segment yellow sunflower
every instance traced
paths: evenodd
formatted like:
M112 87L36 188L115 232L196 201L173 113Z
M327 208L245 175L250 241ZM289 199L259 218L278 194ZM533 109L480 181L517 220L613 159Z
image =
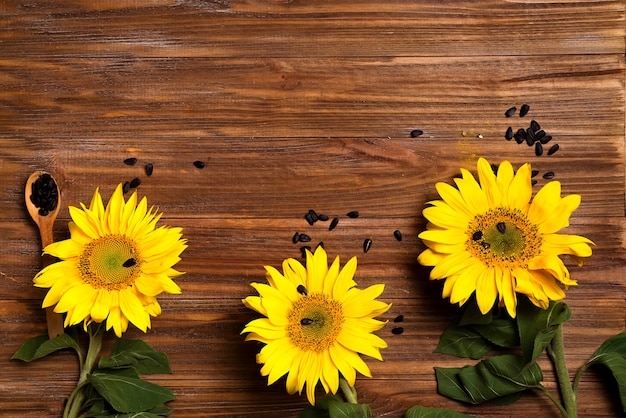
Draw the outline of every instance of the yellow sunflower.
M55 312L66 313L65 327L84 322L85 327L92 322L106 322L106 330L112 329L119 338L127 329L129 321L144 332L150 327L150 316L158 316L162 311L155 297L162 293L181 294L179 286L170 279L183 274L172 267L180 260L180 255L187 246L181 228L155 227L162 214L157 214L153 208L148 209L145 196L138 204L135 191L125 203L121 183L116 189L105 209L100 193L96 189L88 209L82 202L82 209L69 206L69 212L73 222L69 222L70 238L47 246L43 251L61 260L40 270L33 280L37 287L50 288L42 304L43 308L55 305Z
M461 169L462 178L455 178L456 188L446 183L437 183L436 189L443 200L433 200L423 213L429 224L419 236L428 248L419 255L418 260L424 266L434 266L429 277L434 280L445 279L443 297L449 297L451 303L463 304L475 293L477 303L483 315L492 308L496 300L506 308L511 317L516 317L516 293L525 294L536 306L546 309L550 300L559 300L566 296L558 281L566 288L576 284L559 255L570 255L582 266L582 257L590 257L592 241L582 236L561 234L556 232L569 225L569 216L580 204L580 195L561 196L561 187L558 181L549 182L538 191L532 200L531 166L525 163L515 174L510 162L504 161L499 167L496 174L486 159L480 158L477 164L479 183L468 170Z
M320 246L313 253L306 251L306 268L296 259L286 259L283 263L283 273L270 266L265 267L269 284L251 283L260 296L249 296L243 300L244 305L266 316L249 322L242 333L249 333L245 340L255 340L266 344L257 355L257 363L262 364L261 375L268 376L268 386L287 373L286 386L288 394L301 393L306 382L306 393L310 403L315 404L315 389L319 380L326 392L337 393L340 373L353 388L357 371L371 378L370 370L358 353L383 361L379 350L387 346L384 340L372 333L386 324L373 318L389 310L391 305L375 300L383 291L385 285L377 284L362 290L357 288L353 278L357 264L356 257L351 258L340 271L339 257L328 267L327 254Z

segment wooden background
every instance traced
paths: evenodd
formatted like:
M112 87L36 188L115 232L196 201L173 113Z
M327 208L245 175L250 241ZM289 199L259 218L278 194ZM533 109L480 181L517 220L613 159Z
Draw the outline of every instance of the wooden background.
M182 226L189 245L180 264L182 295L161 297L163 312L146 336L132 328L127 334L168 353L174 373L151 378L176 392L174 417L297 417L307 398L287 395L282 380L268 388L253 358L260 346L244 342L240 330L256 316L239 301L254 292L248 283L264 280L264 264L279 266L284 258L301 256L291 239L296 230L324 243L330 256L360 256L356 280L361 288L379 282L387 284L381 299L394 304L383 320L404 314L403 335L392 335L393 322L377 333L388 342L383 362L367 359L375 378L358 377L359 401L371 404L375 416L400 417L411 405L445 407L480 416L559 416L544 396L529 394L513 406L464 406L437 395L433 367L468 363L432 352L442 331L458 311L440 296L441 283L428 281L428 272L415 261L423 247L416 237L425 225L421 212L425 202L436 197L434 183L451 180L461 166L472 170L479 155L494 161L531 162L539 172L537 188L546 183L541 174L553 170L565 193L581 193L583 202L572 218L569 232L585 235L598 244L584 269L567 262L580 285L567 293L573 317L566 327L567 357L572 374L608 336L625 330L624 61L625 1L379 0L335 1L266 0L42 1L1 0L0 7L0 285L0 415L10 417L57 417L78 376L75 357L68 351L28 364L8 359L26 339L44 333L43 311L38 307L45 292L31 285L41 262L37 230L24 208L24 183L32 171L50 170L61 185L63 204L55 230L56 239L67 238L68 205L88 202L97 186L107 200L118 183L140 178L139 194L164 211L163 224ZM592 369L580 383L580 417L620 416L620 409L610 375ZM533 118L561 145L556 155L536 157L532 148L503 140L506 127L527 127ZM341 218L337 229L328 232L327 224L308 225L302 216L310 209ZM504 118L505 109L527 103L531 108L527 117ZM548 388L556 390L548 362L542 358ZM363 239L373 239L371 251L362 253ZM154 163L154 174L147 178L142 167ZM122 163L129 156L139 159L135 167ZM344 216L351 209L361 212L357 220ZM401 243L392 236L397 228L405 235ZM207 163L202 171L191 164L196 159ZM419 138L409 136L414 128L425 131Z

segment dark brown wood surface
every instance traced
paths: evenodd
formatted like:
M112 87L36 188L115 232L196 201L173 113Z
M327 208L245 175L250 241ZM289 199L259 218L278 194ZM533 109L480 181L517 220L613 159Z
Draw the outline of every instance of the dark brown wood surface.
M141 178L138 192L163 212L162 224L182 226L189 245L180 264L182 295L161 297L163 312L146 335L132 328L127 336L142 339L169 355L174 374L150 377L176 392L174 417L256 417L297 416L307 399L286 394L283 379L268 388L254 359L259 345L245 342L239 331L256 315L242 306L241 299L254 292L248 283L264 280L264 264L279 267L282 259L301 255L290 239L297 230L323 242L330 256L360 257L356 280L361 287L385 282L382 299L394 304L383 320L404 314L403 335L392 335L392 322L377 333L389 343L382 362L366 359L375 378L357 378L360 401L371 404L375 416L400 417L411 405L445 407L479 416L559 416L544 396L529 394L513 406L464 406L437 395L433 367L468 363L432 352L440 335L457 310L440 297L441 288L415 260L423 247L416 235L426 226L420 210L436 195L434 183L451 180L461 167L473 170L480 155L496 163L507 159L518 165L530 161L539 172L537 188L546 182L540 175L553 170L565 194L580 193L583 202L572 217L569 232L584 235L598 243L583 269L567 262L578 285L566 293L573 315L565 331L568 364L572 375L606 338L625 329L625 170L624 153L625 1L345 1L245 1L157 0L148 2L63 0L46 2L5 0L0 3L0 336L0 415L8 417L57 417L78 376L77 363L69 351L27 364L8 359L26 339L44 333L43 291L31 285L41 263L38 234L23 205L25 180L36 169L50 170L60 183L64 205L55 228L55 239L67 238L68 205L86 204L97 186L107 198L118 183ZM619 416L621 410L610 375L594 369L582 378L579 401L580 417ZM502 138L507 127L527 127L533 118L561 145L556 155L536 157L532 148ZM310 209L340 217L339 227L330 232L325 224L308 225L302 216ZM504 118L505 109L527 103L531 108L527 117ZM547 388L557 390L547 360L542 358ZM154 164L154 174L148 178L143 170L145 163ZM363 254L363 239L373 239L371 251ZM135 167L122 163L129 156L139 159ZM356 220L344 216L351 209L361 212ZM191 164L198 159L207 163L202 171ZM418 139L409 135L416 128L425 131ZM404 234L400 243L392 235L397 228Z

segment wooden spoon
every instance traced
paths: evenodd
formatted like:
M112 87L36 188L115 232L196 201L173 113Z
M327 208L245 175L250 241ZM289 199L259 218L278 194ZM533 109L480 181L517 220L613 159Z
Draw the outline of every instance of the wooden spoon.
M57 184L50 174L44 171L35 171L27 180L25 188L25 201L27 209L31 217L37 225L40 233L42 249L54 242L53 237L53 225L59 211L61 199ZM45 175L50 176L56 188L56 204L54 208L48 211L44 208L39 207L30 199L33 192L33 185L38 179ZM49 339L54 338L64 333L64 322L63 315L58 313L54 312L54 306L46 307L46 319ZM54 258L50 255L44 254L42 257L42 263L44 267L54 262Z

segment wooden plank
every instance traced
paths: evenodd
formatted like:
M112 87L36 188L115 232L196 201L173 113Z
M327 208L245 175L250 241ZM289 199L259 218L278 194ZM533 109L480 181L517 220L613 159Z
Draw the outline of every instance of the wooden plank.
M407 1L381 2L369 0L338 5L332 2L309 4L305 2L266 3L257 1L243 2L158 1L138 7L136 2L116 1L94 7L83 2L65 1L25 8L17 1L5 2L3 11L10 29L0 40L10 41L3 51L5 56L22 57L26 49L31 56L116 57L120 55L151 57L197 56L206 57L231 56L314 57L403 56L482 56L577 54L623 54L624 22L624 3L620 1L521 2L481 1L458 1L454 6L436 1L418 2Z

